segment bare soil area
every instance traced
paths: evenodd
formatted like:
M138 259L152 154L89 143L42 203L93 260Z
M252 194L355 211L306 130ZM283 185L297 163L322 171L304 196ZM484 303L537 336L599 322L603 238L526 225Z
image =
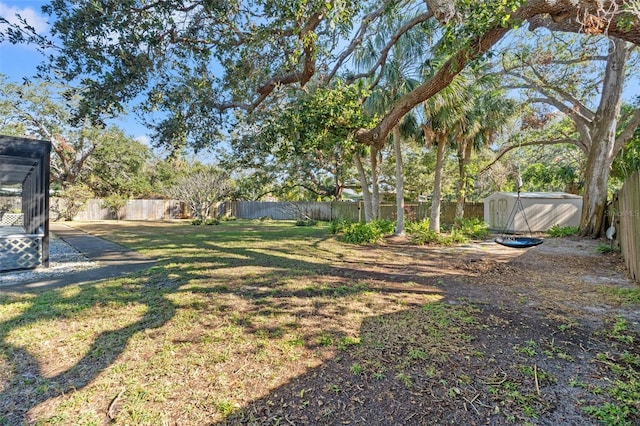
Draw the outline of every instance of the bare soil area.
M229 417L220 424L407 425L491 425L514 424L559 425L640 424L640 401L635 402L636 413L623 418L615 412L594 416L592 408L612 403L609 385L618 379L613 372L620 362L637 374L640 370L640 312L636 303L623 297L628 291L635 295L638 287L626 277L622 260L619 254L597 254L598 241L573 238L547 239L543 245L525 250L507 248L488 242L449 248L418 247L410 245L403 238L391 237L382 248L362 248L358 258L367 263L367 271L354 272L353 279L373 279L375 274L396 276L395 289L387 282L386 291L419 291L414 287L405 287L403 281L412 276L419 283L420 291L432 291L442 295L448 306L464 306L473 319L454 325L465 330L462 340L452 343L450 336L438 336L438 313L418 307L365 320L360 331L360 342L328 360L318 367L284 385ZM435 337L436 346L416 350L410 358L400 356L429 343L429 338L420 343L420 334ZM441 327L446 332L453 330L450 317ZM403 373L385 374L375 372L397 372L400 363ZM425 276L433 277L425 282L416 277ZM625 365L625 355L632 361ZM636 387L630 398L638 395ZM363 372L353 370L359 365Z

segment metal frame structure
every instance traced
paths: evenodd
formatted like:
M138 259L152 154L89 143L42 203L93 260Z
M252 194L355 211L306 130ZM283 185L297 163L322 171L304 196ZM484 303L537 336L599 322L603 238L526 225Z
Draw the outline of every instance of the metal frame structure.
M41 265L49 267L49 201L50 163L51 143L47 141L17 137L0 135L0 185L21 185L23 224L26 234L39 234L43 236L40 247L41 253Z

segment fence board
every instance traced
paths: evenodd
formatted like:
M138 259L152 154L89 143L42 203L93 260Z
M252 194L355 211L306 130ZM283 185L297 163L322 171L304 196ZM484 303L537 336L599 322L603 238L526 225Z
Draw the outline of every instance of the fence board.
M640 280L640 171L635 171L625 182L618 195L618 206L617 213L619 220L619 238L621 251L628 269L633 279Z

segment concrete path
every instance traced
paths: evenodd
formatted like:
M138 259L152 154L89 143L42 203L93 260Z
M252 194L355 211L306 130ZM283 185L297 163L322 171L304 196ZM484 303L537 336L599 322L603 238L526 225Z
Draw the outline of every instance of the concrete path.
M154 265L156 261L143 256L122 246L84 232L62 223L50 223L50 232L54 234L91 260L98 263L98 268L62 274L58 276L42 278L8 285L0 287L0 292L26 292L39 289L46 289L62 287L67 285L85 283L110 278L114 278L146 269Z

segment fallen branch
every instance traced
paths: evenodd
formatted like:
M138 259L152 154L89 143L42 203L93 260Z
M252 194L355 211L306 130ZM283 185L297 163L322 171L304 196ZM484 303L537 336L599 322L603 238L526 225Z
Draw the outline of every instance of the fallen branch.
M115 420L115 416L112 411L113 411L115 405L124 393L126 389L123 389L113 398L108 407L107 413L107 417L111 420Z

